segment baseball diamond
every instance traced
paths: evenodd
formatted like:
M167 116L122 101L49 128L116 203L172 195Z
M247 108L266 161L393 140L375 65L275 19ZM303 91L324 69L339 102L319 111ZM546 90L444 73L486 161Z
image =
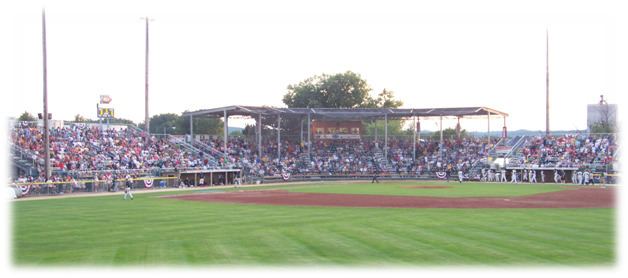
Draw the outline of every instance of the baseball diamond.
M621 139L617 104L610 103L623 94L615 85L615 36L626 34L613 25L625 18L593 9L591 14L573 13L558 4L556 13L539 9L539 14L512 13L493 15L489 12L467 15L466 10L482 6L477 3L443 4L452 14L400 8L382 0L374 10L361 9L375 3L319 3L295 10L293 3L233 3L234 13L214 3L156 6L146 3L111 9L103 5L50 4L49 14L28 4L7 18L14 29L14 87L5 124L8 162L5 193L10 201L10 266L18 271L54 267L142 268L140 272L167 268L275 266L375 267L512 267L593 267L612 271L619 262L618 214L622 187ZM550 87L550 64L559 77ZM149 53L153 33L158 45Z

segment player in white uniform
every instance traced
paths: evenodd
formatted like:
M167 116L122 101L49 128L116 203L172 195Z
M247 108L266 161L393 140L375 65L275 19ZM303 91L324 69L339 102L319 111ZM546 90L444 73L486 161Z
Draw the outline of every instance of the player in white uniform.
M126 185L125 189L124 200L126 200L128 196L129 197L130 197L132 201L134 198L131 191L132 187L132 185L131 176L127 174L126 179Z
M592 183L591 180L591 175L589 171L587 170L585 170L583 175L584 177L584 184L587 185L591 183Z
M527 169L523 169L522 176L521 175L522 179L521 178L522 182L527 182L528 180L528 173Z
M572 176L571 174L572 183L574 184L578 184L577 175L575 170L572 170Z
M482 168L481 171L481 180L482 182L486 182L487 180L487 172L486 168Z
M577 176L578 184L582 185L583 183L583 175L582 171L578 171L577 174Z
M493 182L495 179L495 174L493 170L494 169L489 169L488 172L488 180L489 182Z
M504 182L508 182L506 176L506 171L507 170L503 169L501 171L501 180L499 181Z
M545 172L542 170L540 171L541 175L541 183L545 183Z
M495 182L500 182L501 173L500 172L496 170L495 173Z
M461 169L460 171L459 169L458 174L459 183L462 183L464 179L464 175Z
M513 169L511 172L511 183L518 183L517 177L517 173L516 169Z
M530 183L537 183L536 176L536 172L535 170L531 170L529 171L530 179L529 177Z

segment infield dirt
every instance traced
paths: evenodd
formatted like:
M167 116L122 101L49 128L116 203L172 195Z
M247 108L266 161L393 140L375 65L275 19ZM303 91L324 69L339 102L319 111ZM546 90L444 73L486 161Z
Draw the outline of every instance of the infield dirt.
M310 193L289 192L284 190L269 190L196 194L188 195L166 196L170 198L192 201L236 203L299 206L328 206L351 207L377 207L400 208L610 208L614 207L616 190L613 186L608 188L582 188L524 196L510 197L437 197L402 196L382 195L350 194Z

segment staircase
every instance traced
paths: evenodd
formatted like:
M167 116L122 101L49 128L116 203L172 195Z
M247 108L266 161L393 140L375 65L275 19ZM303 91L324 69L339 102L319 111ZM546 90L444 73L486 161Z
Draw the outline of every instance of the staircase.
M32 156L33 154L28 152L24 150L18 146L11 144L11 150L12 164L17 168L25 173L25 175L32 176L38 176L39 172L35 166L37 162L33 160Z
M391 174L392 175L396 175L395 171L390 164L388 160L384 155L382 150L378 147L374 149L373 157L376 163L379 167L382 172L386 172Z
M210 165L218 167L218 158L226 156L224 154L224 153L207 144L204 143L197 140L194 140L191 145L196 148L202 151L203 153L208 155L208 158Z
M520 136L516 142L515 141L511 149L511 150L503 157L507 159L509 158L516 157L520 156L520 152L521 147L523 147L527 141L527 139L526 141L527 136Z

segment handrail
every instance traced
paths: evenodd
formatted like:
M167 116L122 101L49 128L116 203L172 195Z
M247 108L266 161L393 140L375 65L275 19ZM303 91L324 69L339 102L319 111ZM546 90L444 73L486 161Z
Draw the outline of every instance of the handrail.
M516 151L524 143L524 139L528 136L523 135L513 146L509 152L503 157L506 158L510 158L512 153Z

